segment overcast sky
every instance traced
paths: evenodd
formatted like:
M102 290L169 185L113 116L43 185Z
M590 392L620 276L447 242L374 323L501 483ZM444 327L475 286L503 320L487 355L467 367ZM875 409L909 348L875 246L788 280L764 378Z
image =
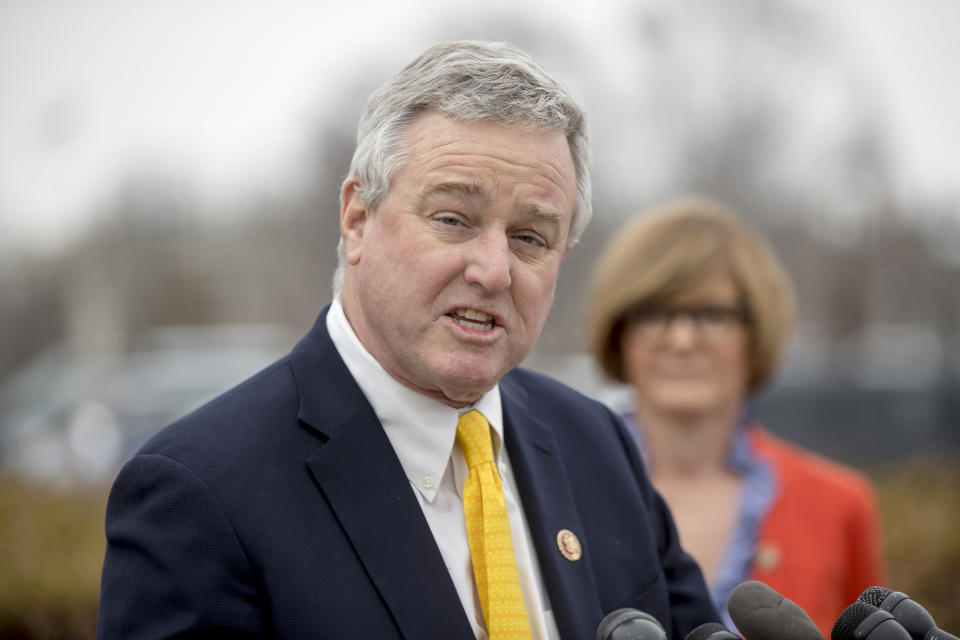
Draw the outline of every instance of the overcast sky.
M437 38L436 15L462 11L449 1L382 2L146 1L4 0L0 4L0 242L55 247L77 231L122 178L141 168L155 168L189 178L212 201L241 197L251 185L282 185L302 167L309 132L325 105L343 108L337 97L379 62L378 75L396 69ZM904 189L938 196L960 193L960 117L960 2L949 0L840 0L810 3L838 47L861 72L868 94L879 103ZM615 60L620 21L627 7L662 4L661 0L595 0L591 2L527 2L488 0L461 12L535 15L547 32L552 24L577 31L580 46L589 46L595 58ZM499 38L488 26L472 38Z

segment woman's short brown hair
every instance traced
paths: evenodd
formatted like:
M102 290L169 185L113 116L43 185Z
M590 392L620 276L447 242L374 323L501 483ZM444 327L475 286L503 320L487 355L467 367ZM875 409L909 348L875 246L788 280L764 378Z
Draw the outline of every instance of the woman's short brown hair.
M641 306L657 304L693 289L709 276L723 270L729 272L736 284L748 315L748 391L754 392L768 382L776 369L792 328L794 301L792 284L769 244L733 211L720 203L700 197L688 197L672 201L641 213L624 227L607 246L596 267L589 297L588 324L590 347L606 374L614 379L625 382L621 349L626 312Z

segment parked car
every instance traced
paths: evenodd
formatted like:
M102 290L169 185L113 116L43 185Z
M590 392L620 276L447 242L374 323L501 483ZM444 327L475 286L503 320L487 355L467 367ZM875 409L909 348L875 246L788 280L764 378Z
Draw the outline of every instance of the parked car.
M296 341L296 334L280 326L249 326L163 327L142 334L130 350L116 354L78 352L63 346L52 347L0 386L0 471L36 481L67 485L78 482L102 482L110 479L122 463L159 429L223 392L286 353Z

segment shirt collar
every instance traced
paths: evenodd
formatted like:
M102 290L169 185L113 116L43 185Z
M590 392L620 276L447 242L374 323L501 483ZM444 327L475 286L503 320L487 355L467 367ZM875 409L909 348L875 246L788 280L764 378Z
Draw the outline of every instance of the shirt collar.
M397 455L407 477L428 502L432 502L446 470L454 446L458 416L472 409L478 409L487 419L496 435L493 439L494 455L499 461L503 440L503 425L501 399L498 385L481 396L473 405L457 409L408 388L389 375L359 340L346 317L338 295L333 301L327 314L326 323L330 337L351 374L370 403Z

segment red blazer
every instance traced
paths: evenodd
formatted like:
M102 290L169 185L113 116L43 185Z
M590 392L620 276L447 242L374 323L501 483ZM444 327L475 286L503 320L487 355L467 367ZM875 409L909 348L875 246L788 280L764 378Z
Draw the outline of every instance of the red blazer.
M762 581L803 608L827 638L839 614L869 586L885 584L886 572L882 555L875 496L867 479L860 473L781 440L755 424L747 433L755 452L770 462L778 483L778 493L765 519L760 525L750 578Z

